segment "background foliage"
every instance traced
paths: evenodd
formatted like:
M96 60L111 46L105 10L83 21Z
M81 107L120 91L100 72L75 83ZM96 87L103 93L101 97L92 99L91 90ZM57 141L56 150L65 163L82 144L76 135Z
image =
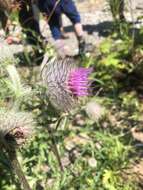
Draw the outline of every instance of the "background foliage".
M44 94L45 89L41 86L39 78L39 66L35 65L28 65L29 61L34 62L36 54L25 51L23 56L13 55L9 51L5 59L0 58L0 106L10 108L14 106L19 110L32 112L37 125L35 137L25 146L18 151L18 157L29 182L33 189L58 190L96 190L138 190L142 189L142 185L140 171L136 174L136 166L141 163L142 150L141 149L143 140L141 131L143 119L142 115L143 111L142 95L143 91L143 48L142 44L143 34L143 28L138 29L138 33L133 33L133 25L123 22L120 27L115 25L114 30L100 45L92 54L84 56L80 61L84 66L91 66L95 69L92 75L93 81L92 85L93 95L87 100L93 103L95 109L88 110L86 106L82 106L78 111L73 113L65 124L65 120L54 134L56 142L64 169L64 173L60 168L58 162L54 153L51 138L48 129L58 117L57 113L51 108ZM5 155L0 154L0 190L12 190L21 189L17 179L13 179L10 171L10 166ZM25 62L25 68L21 66Z

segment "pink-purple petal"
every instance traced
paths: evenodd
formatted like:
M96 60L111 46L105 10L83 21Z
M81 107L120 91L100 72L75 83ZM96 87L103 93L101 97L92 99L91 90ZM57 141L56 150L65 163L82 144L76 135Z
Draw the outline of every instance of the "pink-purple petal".
M78 97L85 96L89 95L88 94L88 90L90 85L89 84L89 80L88 78L92 71L92 69L90 68L77 68L75 69L70 73L68 82L68 86L71 91L73 94L74 95Z

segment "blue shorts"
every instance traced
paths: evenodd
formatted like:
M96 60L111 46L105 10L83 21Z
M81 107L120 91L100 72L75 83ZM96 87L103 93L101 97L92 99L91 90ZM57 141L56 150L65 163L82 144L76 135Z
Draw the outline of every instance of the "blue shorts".
M55 10L49 22L50 29L53 37L56 40L61 38L61 30L60 32L61 24L61 14L64 13L70 20L73 24L80 23L81 21L80 16L73 1L71 0L60 0L60 1ZM38 4L40 11L48 15L49 16L56 2L56 0L39 0L39 4Z

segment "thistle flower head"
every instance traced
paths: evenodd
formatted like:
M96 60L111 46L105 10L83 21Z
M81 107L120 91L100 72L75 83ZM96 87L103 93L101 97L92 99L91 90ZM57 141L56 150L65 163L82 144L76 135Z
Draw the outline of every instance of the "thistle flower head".
M72 70L69 76L68 84L69 88L73 94L74 95L78 97L85 96L87 96L89 94L88 89L90 85L88 78L88 77L90 74L92 70L91 68L75 68L77 69L73 69L73 72Z
M0 112L0 143L7 147L8 148L14 148L18 147L26 142L26 141L32 134L34 123L32 118L30 114L28 113L22 112L8 111L1 109Z
M57 109L64 112L68 112L77 105L79 97L88 95L89 83L88 77L91 72L91 69L82 68L82 67L78 68L73 58L69 57L62 59L53 58L49 59L45 55L45 57L42 64L41 72L41 76L43 80L45 85L48 87L47 92L47 94L52 105Z

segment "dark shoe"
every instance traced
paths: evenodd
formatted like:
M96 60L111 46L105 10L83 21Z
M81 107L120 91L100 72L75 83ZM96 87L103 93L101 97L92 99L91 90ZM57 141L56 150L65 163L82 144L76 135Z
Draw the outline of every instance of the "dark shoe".
M93 45L90 43L86 43L84 39L80 39L82 40L79 40L79 53L77 54L81 55L85 55L84 54L92 51L93 49Z
M121 15L120 13L119 18L121 22L126 22L126 19L124 15L122 13Z
M69 39L69 36L64 32L61 33L61 38L64 39Z
M85 53L85 44L86 46L85 41L82 37L82 39L79 39L79 53L77 54L82 55Z

